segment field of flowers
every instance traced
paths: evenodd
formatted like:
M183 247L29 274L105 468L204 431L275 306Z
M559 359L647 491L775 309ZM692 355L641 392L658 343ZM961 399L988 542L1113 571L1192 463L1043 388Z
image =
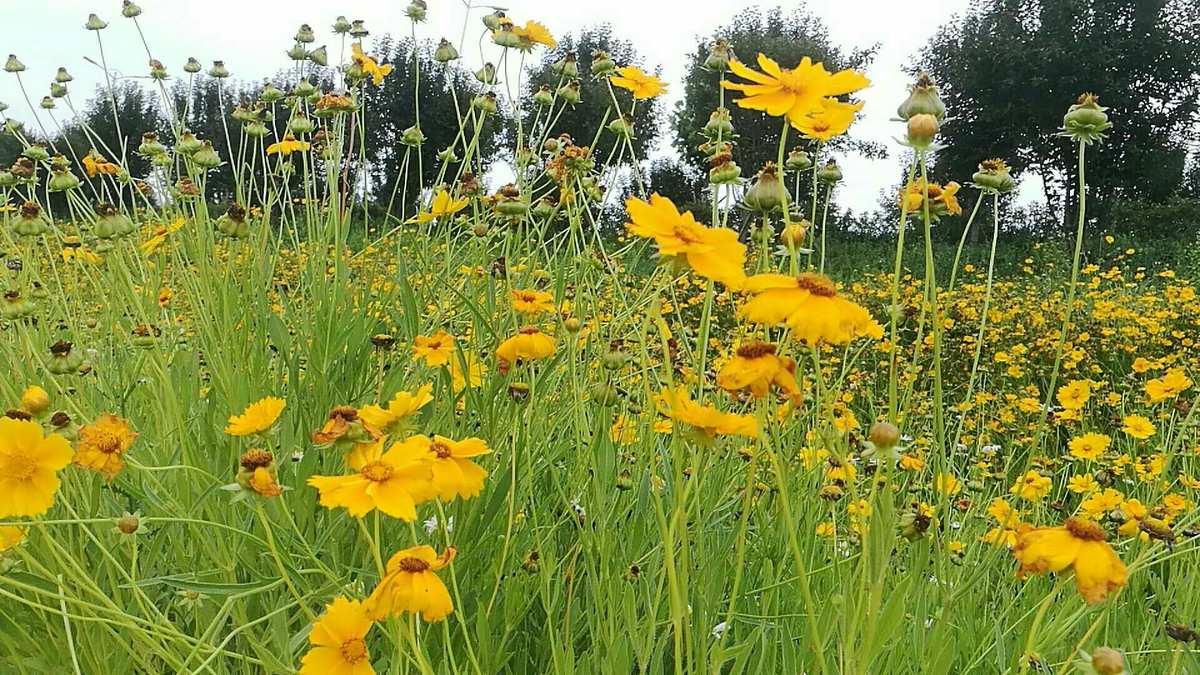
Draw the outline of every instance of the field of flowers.
M49 147L22 135L23 157L0 173L4 294L0 310L0 600L0 671L7 673L1061 673L1198 673L1200 440L1194 418L1200 311L1195 285L1166 269L1130 268L1119 245L1084 261L1081 244L1092 227L1080 202L1074 254L1051 273L993 274L1009 168L994 158L958 185L924 179L947 111L928 77L916 80L896 122L907 173L890 272L847 276L827 267L823 205L841 176L825 145L852 127L867 77L810 61L786 65L718 41L706 65L725 102L779 119L779 138L741 140L721 107L701 132L712 167L709 210L692 214L634 182L623 233L601 232L600 215L623 168L553 128L579 77L607 80L613 121L595 131L629 141L633 106L663 93L667 83L632 65L595 57L588 73L564 59L559 89L522 92L512 57L556 44L547 27L479 10L465 18L508 83L460 103L459 135L412 219L364 217L350 173L369 116L360 94L392 74L372 57L362 24L339 18L332 31L341 55L312 48L315 29L302 26L291 51L293 84L237 106L232 158L186 130L189 111L170 109L172 134L89 148ZM535 109L532 126L517 125L511 184L490 187L477 173L479 126L500 106ZM900 253L917 240L934 260L933 223L984 227L991 260L909 272ZM1060 141L1078 148L1080 188L1110 124L1095 95L1083 94L1065 113ZM778 144L778 160L745 177L736 162L739 141ZM234 203L210 204L205 177L223 163L235 169ZM91 16L88 31L140 33L138 6L125 0L119 26ZM132 176L121 157L147 157L152 173ZM438 60L453 62L463 47L444 42ZM756 214L745 232L729 227L744 210ZM13 55L4 67L17 83L25 66ZM415 24L431 9L413 0L407 12ZM150 54L152 77L160 86L168 70ZM404 137L423 143L418 120Z

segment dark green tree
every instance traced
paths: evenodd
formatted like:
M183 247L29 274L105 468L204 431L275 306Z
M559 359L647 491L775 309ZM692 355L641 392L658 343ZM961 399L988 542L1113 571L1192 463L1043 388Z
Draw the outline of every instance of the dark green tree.
M708 172L704 156L696 148L704 140L699 134L713 111L721 105L720 82L724 74L703 67L713 44L719 37L727 40L738 58L753 66L757 53L763 53L786 67L793 67L805 56L824 63L827 69L833 71L849 68L863 69L873 56L875 49L847 51L833 44L824 23L802 5L787 14L780 8L766 9L752 8L740 13L731 23L717 29L689 55L684 78L683 98L677 105L672 122L675 147L694 170ZM742 109L732 102L739 93L725 91L723 104L729 109L737 140L733 155L746 176L753 175L766 161L775 161L782 121L757 111ZM844 136L834 141L832 147L879 156L885 155L882 147L858 142Z
M1092 154L1088 166L1089 194L1096 204L1093 213L1103 216L1120 201L1164 202L1182 190L1189 135L1193 142L1200 101L1200 3L1190 0L985 0L941 28L916 63L939 83L952 120L944 125L940 140L950 148L938 155L934 174L943 180L969 178L979 161L993 156L1006 159L1020 172L1036 173L1044 180L1050 201L1067 221L1074 212L1076 147L1056 135L1067 107L1083 92L1098 93L1114 124L1108 143Z

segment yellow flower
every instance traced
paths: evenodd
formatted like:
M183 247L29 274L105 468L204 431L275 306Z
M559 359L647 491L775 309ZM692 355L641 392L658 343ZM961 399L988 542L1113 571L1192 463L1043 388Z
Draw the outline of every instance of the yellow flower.
M138 434L132 430L128 421L108 413L99 416L93 423L83 426L79 431L73 463L78 466L96 471L110 481L124 468L123 454L130 449Z
M479 495L488 472L469 460L492 452L484 440L477 438L469 438L459 441L436 435L432 438L418 434L402 441L406 453L419 458L430 468L430 484L432 488L429 496L436 496L445 502L457 497L465 499Z
M1156 432L1156 428L1150 420L1141 415L1131 415L1123 417L1123 422L1122 431L1133 438L1143 440L1153 436Z
M1070 440L1068 444L1071 455L1078 459L1091 461L1099 458L1108 448L1111 442L1111 438L1104 434L1088 433Z
M934 486L935 490L940 493L949 496L957 495L962 489L962 484L960 480L952 474L946 473L940 473L935 477Z
M717 375L717 386L729 392L749 391L756 398L765 397L769 392L771 386L775 385L794 402L803 397L795 378L796 364L792 358L776 356L776 346L759 342L755 342L738 348L734 358L724 365Z
M277 481L276 475L269 469L265 467L256 467L250 476L248 482L249 487L258 494L264 497L275 497L283 493L283 488Z
M1157 403L1167 399L1173 399L1192 386L1192 382L1181 368L1171 368L1163 377L1150 380L1145 384L1145 391L1151 404Z
M286 404L285 400L275 397L266 397L250 405L239 415L230 416L225 433L234 436L246 436L265 432L274 426Z
M42 387L35 385L31 385L25 389L21 397L20 404L23 411L35 416L40 415L48 409L51 403L50 397L47 391Z
M414 341L414 356L425 360L427 366L435 368L442 366L450 362L454 353L455 338L443 330L439 330L433 336L415 336Z
M43 435L42 426L32 421L2 417L0 421L0 518L15 516L38 516L50 509L60 484L57 472L71 462L72 452L69 442L59 434Z
M498 346L495 353L500 360L502 369L520 362L538 360L552 356L556 350L556 344L553 338L543 333L537 327L526 327L519 330L517 334L507 339Z
M553 311L553 295L549 293L532 289L512 289L511 293L513 308L517 312L528 315L536 315L543 312Z
M455 557L456 551L454 547L448 547L440 557L434 549L426 545L420 545L399 551L391 557L387 564L386 573L364 604L369 615L377 620L399 613L420 613L423 621L434 622L442 620L453 611L453 604L446 586L434 572L446 567Z
M1083 500L1080 506L1082 512L1090 518L1096 518L1120 507L1124 501L1123 496L1116 490L1109 488L1102 491L1093 493Z
M859 336L882 337L882 328L863 307L839 295L833 283L826 277L812 273L803 273L797 276L777 274L762 274L747 278L742 289L755 295L738 309L738 316L756 323L775 325L785 324L791 329L793 337L804 340L810 344L825 342L841 345Z
M1080 410L1085 406L1091 395L1091 383L1086 380L1074 380L1059 388L1056 397L1059 403L1067 410Z
M1133 361L1131 368L1134 373L1142 374L1152 369L1157 368L1157 364L1143 357L1138 357Z
M787 69L781 68L778 63L760 53L756 59L763 72L756 71L735 60L729 63L731 73L751 82L747 83L722 82L723 87L741 92L746 95L735 102L741 107L764 112L773 117L785 116L794 124L802 124L804 119L811 113L820 111L824 99L854 92L866 87L871 83L864 75L852 70L844 70L837 73L829 73L822 63L814 63L810 57L804 57L795 68Z
M418 389L416 393L397 392L389 402L386 408L373 404L365 406L358 410L358 415L364 424L381 434L391 434L398 423L418 413L424 406L433 401L431 384L425 384Z
M681 214L671 200L656 193L651 195L649 203L635 197L626 201L626 208L632 222L625 225L632 235L654 239L663 258L671 260L683 259L699 275L734 288L738 287L745 278L744 268L746 247L738 241L737 233L726 228L708 228L697 222L690 211Z
M612 424L609 430L609 438L614 444L621 445L631 445L637 441L637 426L635 421L625 415L617 415Z
M302 659L298 675L373 675L375 671L370 662L370 656L364 639L373 624L362 602L339 597L326 606L326 611L313 626L308 639L312 646Z
M1098 488L1098 484L1091 474L1081 474L1072 476L1068 483L1068 489L1073 493L1078 494L1089 493L1094 491Z
M101 174L106 175L116 175L120 173L121 167L118 165L110 162L100 155L96 149L92 148L82 161L86 174L90 177L94 177Z
M486 364L482 362L473 354L466 354L465 359L465 365L458 359L454 359L451 363L452 390L457 394L466 388L475 388L482 385L484 376L487 372Z
M362 49L360 43L356 42L352 46L352 59L357 66L362 70L365 75L370 77L375 86L381 85L385 77L391 73L393 69L393 65L379 65L375 59L365 54Z
M282 140L267 147L266 151L267 155L278 154L285 156L298 151L306 151L310 149L310 145L308 142L295 139L293 135L288 132Z
M427 494L430 475L429 461L419 448L403 443L394 444L384 453L382 442L358 445L346 458L347 465L357 473L341 476L311 476L306 483L320 491L320 505L330 508L344 507L351 516L360 518L377 508L389 516L409 521L415 520L417 499Z
M17 545L24 540L26 533L26 529L15 526L0 526L0 554L8 550Z
M1018 575L1024 577L1031 573L1040 574L1057 573L1072 567L1078 591L1089 604L1102 601L1108 594L1124 586L1126 582L1127 572L1125 565L1107 542L1106 533L1095 523L1086 519L1069 518L1062 527L1044 528L1023 528L1013 552L1019 563Z
M1030 471L1018 479L1010 489L1010 493L1030 501L1042 500L1049 492L1053 483L1050 478L1043 476L1036 471Z
M433 198L428 211L420 212L414 217L409 219L408 223L427 223L442 217L452 215L464 209L469 203L467 199L455 200L447 190L442 189Z
M558 44L549 31L543 24L532 20L527 22L523 27L513 27L513 33L522 40L521 50L526 50L531 49L534 44L541 44L551 49L555 48Z
M613 85L630 91L635 99L649 99L662 95L666 90L666 84L657 77L646 73L639 68L632 66L625 66L617 69L618 74L609 80Z
M757 421L753 416L724 413L713 407L700 405L692 400L686 388L682 386L673 391L665 389L656 400L661 413L675 422L688 428L703 440L711 440L720 435L734 435L752 438L758 438L758 428Z
M170 235L180 230L185 225L185 221L182 217L177 219L169 225L161 225L155 228L152 234L146 241L139 245L139 248L144 255L148 256L152 255L160 249L166 242Z
M850 104L833 99L824 99L818 111L809 114L798 121L792 121L792 126L807 138L827 142L831 139L846 133L855 120L856 113L862 109L863 103Z
M955 195L961 186L956 182L949 182L945 186L935 183L928 183L928 189L925 181L918 179L907 184L901 195L901 205L906 213L923 213L926 191L928 191L930 219L935 220L945 215L958 215L962 213L962 209Z
M822 537L833 537L836 533L836 529L833 523L828 521L825 521L818 523L815 529L815 535Z

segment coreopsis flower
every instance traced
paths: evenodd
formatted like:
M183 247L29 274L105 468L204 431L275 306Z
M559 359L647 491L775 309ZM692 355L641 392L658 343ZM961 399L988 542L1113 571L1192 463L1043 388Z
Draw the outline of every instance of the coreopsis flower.
M273 428L286 404L286 400L276 397L266 397L250 405L239 415L230 416L225 432L233 436L246 436L264 433Z
M278 154L286 157L294 152L302 152L310 149L310 143L306 141L297 140L291 133L287 133L282 140L272 144L265 149L268 155Z
M1022 528L1013 552L1020 565L1018 575L1057 573L1070 568L1074 571L1077 589L1088 603L1100 602L1110 593L1126 585L1127 568L1107 542L1107 536L1103 529L1094 522L1080 518L1069 518L1062 527L1040 528Z
M659 255L666 259L683 259L698 275L737 289L745 278L744 268L746 247L738 241L736 232L723 227L709 228L697 222L689 210L681 214L671 200L656 193L651 195L649 203L635 197L626 201L626 208L632 222L626 224L627 231L637 236L654 239L659 248Z
M90 177L95 177L98 175L118 175L121 171L121 167L117 164L110 162L98 153L96 149L92 148L82 161L86 174Z
M1056 397L1060 405L1067 410L1081 410L1090 398L1091 394L1091 383L1086 380L1074 380L1061 387L1056 393Z
M42 387L35 385L31 385L25 389L21 396L20 403L21 409L33 416L38 416L45 412L49 407L51 403L50 397L47 391Z
M794 402L803 397L795 378L796 364L792 358L778 356L774 345L758 342L754 342L738 348L734 357L721 368L717 375L716 382L719 387L730 392L747 391L756 398L765 397L773 384Z
M313 626L309 636L311 647L302 659L298 675L373 675L375 671L371 664L365 637L373 623L362 602L339 597L326 606L325 612Z
M1088 433L1071 439L1068 443L1068 448L1072 457L1083 460L1090 461L1097 459L1106 452L1111 443L1111 439L1108 435L1096 433Z
M364 603L367 613L376 621L391 615L405 613L419 613L424 621L433 622L442 620L453 611L453 604L446 586L435 573L450 564L456 553L455 547L449 547L439 556L432 547L421 545L398 551L388 561L385 575Z
M60 483L57 473L71 462L73 452L66 438L58 434L44 435L42 426L30 420L4 417L0 419L0 518L15 516L38 516L46 512L52 505Z
M935 477L934 484L934 488L938 493L949 496L955 495L962 491L963 484L961 480L951 473L938 473Z
M355 42L352 46L352 59L354 64L361 69L364 75L371 78L372 82L376 87L383 83L384 78L392 72L393 68L392 64L381 65L373 58L364 53L359 43Z
M757 421L753 416L722 412L714 407L701 405L692 400L686 387L679 387L674 390L665 390L655 399L658 409L662 415L671 419L677 426L681 426L691 431L701 440L710 441L719 436L733 435L751 438L758 438L759 431Z
M666 92L666 84L656 76L648 74L634 66L625 66L617 69L617 75L611 77L609 81L613 85L630 91L635 99L641 100L654 98Z
M311 438L314 444L321 447L336 446L343 448L349 445L375 442L381 435L365 424L359 417L356 409L349 406L337 406L328 414L325 422L320 429L312 433Z
M1010 489L1010 493L1029 501L1035 501L1043 499L1049 492L1052 486L1052 482L1050 478L1042 475L1036 471L1031 470L1019 478Z
M98 417L95 421L80 428L78 435L73 463L78 466L98 472L110 481L124 468L123 456L132 446L138 435L131 427L129 421L107 413Z
M237 483L261 496L269 498L281 495L284 488L278 483L274 457L272 452L257 447L244 452L239 459L240 469L237 478Z
M852 93L868 86L871 82L861 73L849 69L834 73L829 73L821 62L814 63L810 57L804 57L796 67L789 69L781 68L778 63L760 53L756 59L762 72L758 72L735 60L728 63L730 72L750 82L741 84L722 80L722 87L746 94L735 102L741 107L761 111L773 117L785 116L794 124L801 124L805 117L820 110L824 99Z
M170 235L179 231L185 225L185 219L181 217L175 220L171 223L166 225L160 225L154 228L150 236L146 241L138 246L143 255L150 256L159 250L167 241Z
M1140 415L1127 415L1122 420L1122 431L1131 437L1136 439L1143 440L1153 436L1156 432L1155 426L1147 417Z
M541 332L537 327L524 327L519 330L517 334L503 341L497 348L495 353L502 364L511 365L523 362L543 359L553 355L556 350L556 344L554 338Z
M452 390L456 394L467 388L475 388L482 385L484 376L487 372L487 366L473 354L466 354L463 360L455 359L451 362L451 374Z
M1018 534L1018 529L1022 526L1020 513L1015 509L1003 498L996 498L986 511L996 522L996 526L983 535L979 540L998 546L1004 546L1011 549L1016 545Z
M443 330L439 330L434 335L430 336L417 335L414 339L413 353L415 357L424 360L427 366L435 368L445 365L451 361L454 351L455 338Z
M422 211L406 222L413 223L427 223L443 217L452 215L464 209L469 203L467 199L455 200L448 190L443 189L436 193L432 200L428 211Z
M1145 386L1145 391L1151 405L1168 399L1173 399L1193 385L1192 381L1181 368L1172 368L1165 373L1163 377L1149 380Z
M455 498L470 498L479 495L488 472L469 459L491 453L485 441L478 438L469 438L459 441L436 435L432 437L418 435L407 438L401 444L409 455L422 458L431 472L432 494L446 502Z
M535 315L545 312L553 311L554 307L553 303L554 297L550 293L533 289L512 289L511 294L513 309L520 314Z
M805 138L826 142L847 132L855 120L857 112L865 105L861 102L853 104L831 99L824 99L818 111L810 113L799 120L792 120L792 126L798 130Z
M385 453L381 440L373 443L359 445L346 456L347 465L356 473L340 476L311 476L306 483L320 492L319 504L328 508L346 508L350 515L359 519L377 508L389 516L408 521L415 520L417 499L429 491L430 469L428 459L419 447L403 444L393 444Z
M771 325L787 325L795 338L814 344L822 342L841 345L863 335L877 339L882 337L882 328L863 307L839 295L832 281L821 275L813 273L803 273L797 276L774 274L761 274L750 277L743 283L743 290L755 296L739 307L738 316L753 322Z
M928 191L930 220L936 220L945 215L958 215L962 213L962 209L957 199L956 194L960 187L957 182L950 182L945 185L929 182L926 189L926 183L921 178L908 183L901 195L901 205L906 213L924 213L926 190Z
M415 415L425 406L433 400L432 393L432 385L424 384L414 393L403 391L397 392L385 407L372 404L359 409L358 415L365 425L382 435L391 434L405 420Z
M0 553L7 551L20 543L24 540L26 533L26 529L16 526L0 526Z
M533 48L534 45L539 44L551 49L555 48L558 43L545 26L539 22L530 20L522 27L513 27L512 32L520 41L518 48L527 51Z

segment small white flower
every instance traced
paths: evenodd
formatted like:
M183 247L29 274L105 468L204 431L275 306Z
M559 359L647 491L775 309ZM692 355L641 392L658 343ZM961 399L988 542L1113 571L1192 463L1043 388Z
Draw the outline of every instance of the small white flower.
M728 628L727 622L723 621L713 627L711 633L713 638L719 640L721 638Z
M582 506L577 498L571 501L570 506L577 516L582 518L586 516L586 510Z

